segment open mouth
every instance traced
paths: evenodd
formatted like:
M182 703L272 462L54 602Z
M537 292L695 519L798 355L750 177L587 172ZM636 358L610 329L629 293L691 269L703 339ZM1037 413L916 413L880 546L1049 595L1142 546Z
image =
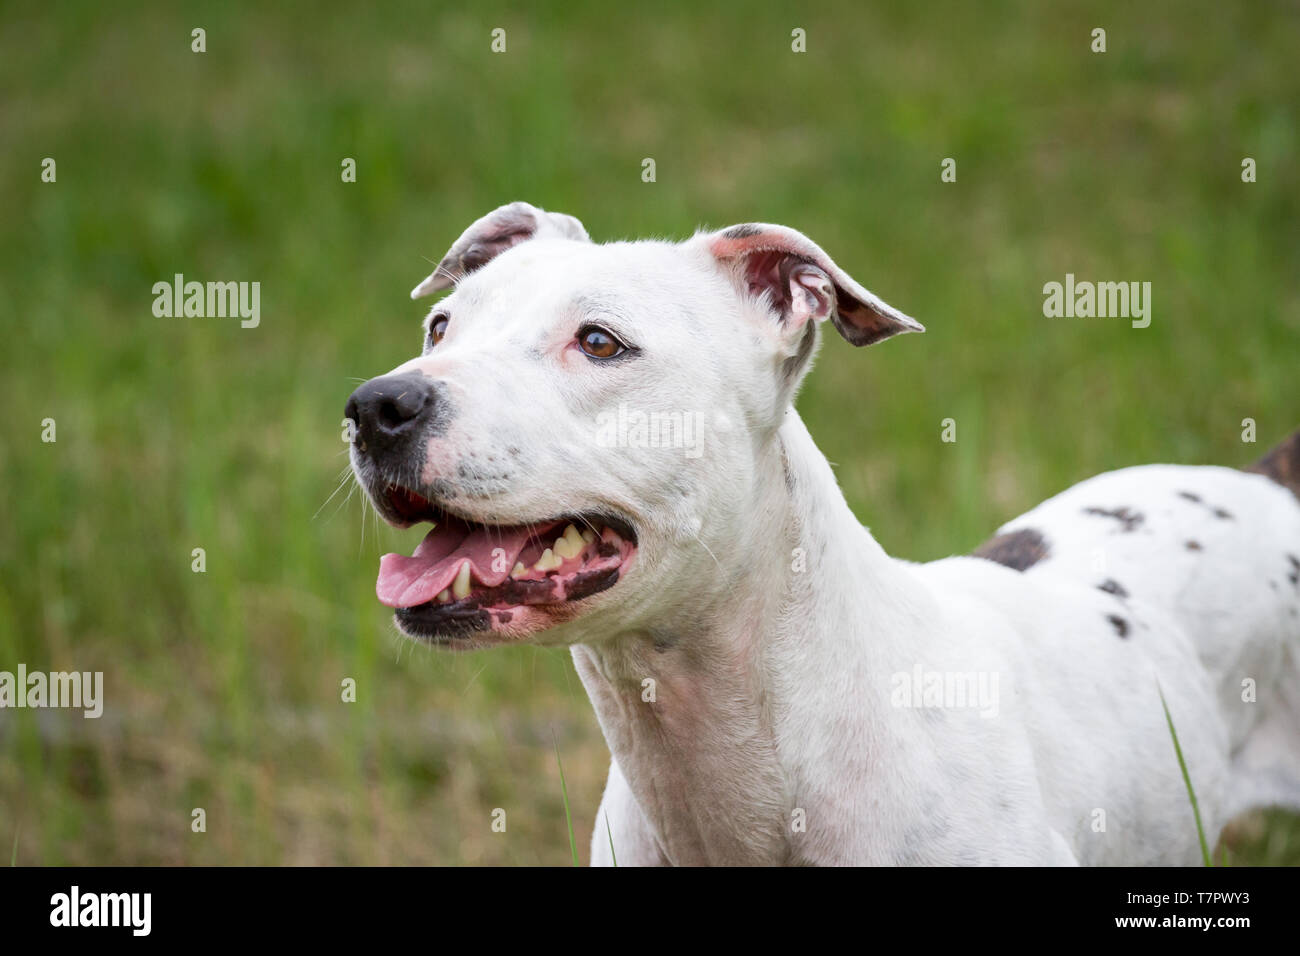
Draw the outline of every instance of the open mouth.
M411 556L389 553L382 557L375 591L382 604L395 608L398 624L408 635L439 641L495 628L517 635L577 615L566 606L614 586L637 548L635 534L628 522L614 516L593 513L565 516L517 525L480 524L450 513L408 489L393 486L385 492L386 506L407 525L429 521L434 525Z

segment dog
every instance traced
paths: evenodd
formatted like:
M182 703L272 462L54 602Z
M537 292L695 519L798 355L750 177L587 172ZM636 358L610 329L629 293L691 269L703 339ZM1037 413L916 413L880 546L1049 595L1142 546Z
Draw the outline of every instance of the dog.
M1010 522L973 554L921 564L890 558L855 518L791 401L814 356L825 320L855 347L924 329L851 279L819 246L792 228L751 222L684 240L593 243L578 219L515 202L472 223L411 297L455 288L428 313L419 355L356 389L347 402L354 473L380 515L398 527L434 524L413 555L383 556L376 591L405 636L443 648L472 649L525 642L569 647L613 756L591 843L593 864L1193 864L1200 859L1197 823L1175 749L1174 729L1211 840L1234 814L1258 805L1300 806L1300 432L1250 470L1163 465L1127 468L1085 480ZM649 422L699 424L694 455L673 429L646 429Z

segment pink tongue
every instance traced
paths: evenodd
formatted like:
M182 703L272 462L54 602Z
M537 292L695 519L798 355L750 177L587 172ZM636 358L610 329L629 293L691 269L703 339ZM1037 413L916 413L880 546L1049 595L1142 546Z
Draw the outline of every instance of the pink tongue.
M504 581L531 535L527 527L476 527L466 535L464 529L451 525L442 525L430 531L411 557L390 552L382 557L376 587L377 598L384 605L396 608L411 607L433 600L440 592L449 587L466 561L470 564L472 581L493 588Z

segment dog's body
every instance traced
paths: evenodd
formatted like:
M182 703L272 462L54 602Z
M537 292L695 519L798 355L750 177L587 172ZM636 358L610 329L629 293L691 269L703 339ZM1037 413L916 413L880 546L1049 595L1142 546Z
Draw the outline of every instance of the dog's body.
M1043 545L1016 545L998 556L1016 563L1042 556L1022 572L979 557L956 557L920 566L889 558L854 520L804 429L792 413L781 439L796 466L794 507L785 522L817 564L765 626L745 614L777 579L751 578L726 614L737 624L683 635L681 650L574 647L573 653L616 757L591 848L594 860L624 864L726 862L1044 864L1192 863L1199 859L1197 831L1157 689L1168 701L1210 838L1232 814L1253 805L1300 802L1300 690L1296 574L1287 557L1300 543L1300 508L1285 490L1263 477L1214 468L1147 465L1086 480L1008 525L1004 532L1032 529ZM999 674L997 715L970 708L898 706L898 678L919 668L928 674ZM748 646L724 668L691 666L701 647L725 648ZM637 706L643 674L659 675L658 706ZM1231 517L1219 517L1186 495L1229 506ZM1243 702L1247 679L1256 683L1256 702ZM791 831L799 807L807 832ZM1125 511L1130 523L1099 513Z
M853 515L790 400L816 349L816 324L828 318L855 345L920 327L855 284L813 243L783 227L747 224L684 242L591 246L577 221L515 203L473 224L415 295L459 282L430 316L433 334L422 356L357 390L347 412L360 426L353 462L376 506L397 524L431 519L453 530L432 532L413 557L386 556L378 590L408 635L463 648L526 639L569 645L614 757L591 848L596 863L1193 863L1199 856L1196 828L1161 700L1167 701L1210 839L1234 812L1266 803L1300 805L1300 500L1300 442L1293 438L1259 475L1218 468L1144 466L1085 481L1012 522L976 555L917 565L889 558ZM701 414L710 424L705 453L695 461L670 448L592 440L591 418L614 402ZM541 552L534 525L557 531L567 516L597 532ZM488 571L486 550L495 539L506 568Z

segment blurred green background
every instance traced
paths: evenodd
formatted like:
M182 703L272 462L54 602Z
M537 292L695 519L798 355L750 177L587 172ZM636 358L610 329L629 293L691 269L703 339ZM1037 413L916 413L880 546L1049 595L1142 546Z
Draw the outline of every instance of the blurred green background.
M411 548L421 533L380 528L355 497L332 496L347 462L338 424L350 389L415 353L425 308L406 295L469 221L514 198L579 216L595 239L689 235L696 227L764 219L803 229L869 288L927 324L930 332L860 352L831 336L798 402L859 516L894 555L923 560L969 550L1004 520L1089 474L1142 461L1244 464L1300 423L1300 173L1297 166L1300 18L1295 4L768 4L730 3L471 5L340 3L276 10L265 4L5 4L0 32L0 165L3 442L0 446L0 669L103 670L107 708L98 722L57 710L0 712L0 853L21 863L567 863L559 750L583 861L607 763L606 747L566 653L523 648L452 657L400 641L372 593L379 554ZM1153 282L1153 324L1142 331L1119 319L1044 319L1041 287L1070 271L1080 278ZM180 271L191 279L261 281L261 327L244 330L236 319L154 318L151 285ZM1238 862L1300 863L1298 818L1276 813L1245 819L1226 841ZM940 421L958 420L957 444L939 442ZM1258 422L1259 445L1242 445L1244 417ZM1092 28L1107 29L1107 53L1090 52ZM957 159L957 182L940 183L942 158ZM40 182L42 158L57 160L57 183ZM207 833L190 832L193 807L206 808ZM1245 156L1258 161L1258 183L1240 181ZM342 158L356 158L357 182L340 182ZM807 30L807 54L791 53L793 28ZM206 29L207 53L191 53L192 28ZM358 682L357 703L339 700L345 676ZM207 549L207 573L190 571L194 547ZM57 420L57 443L40 442L45 417ZM495 807L507 810L507 833L490 830ZM507 52L490 52L495 27L506 29ZM657 182L641 181L643 158L656 159Z

